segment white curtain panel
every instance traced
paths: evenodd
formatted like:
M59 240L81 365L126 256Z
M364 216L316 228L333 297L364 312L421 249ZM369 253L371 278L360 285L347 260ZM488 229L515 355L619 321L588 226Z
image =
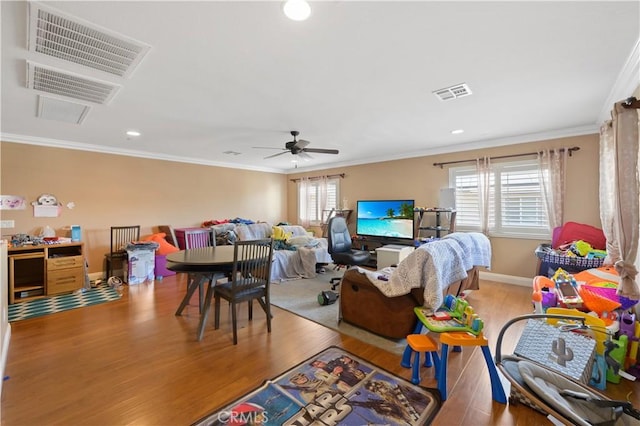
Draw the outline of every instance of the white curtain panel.
M489 218L490 204L489 206L491 184L490 180L491 176L491 164L490 157L486 156L476 160L476 164L478 187L478 203L481 226L481 231L485 236L489 236Z
M306 228L308 228L310 224L309 215L309 198L308 194L309 188L309 178L301 178L299 182L299 224Z
M635 263L638 255L640 187L638 176L639 123L637 108L624 108L620 102L615 104L612 113L612 119L601 126L600 140L600 213L603 230L607 239L607 257L604 264L613 264L620 277L619 294L634 299L640 299L640 289L635 279L638 272Z
M564 225L564 219L564 198L566 185L565 182L565 173L567 160L569 149L566 147L561 149L545 150L538 153L539 172L539 176L541 184L542 193L549 222L550 230L550 236L554 228Z
M321 212L328 209L327 201L329 200L327 196L328 192L327 185L328 187L328 180L326 176L323 176L319 178L320 181L318 187L318 193L319 201L318 205L319 207L319 211Z

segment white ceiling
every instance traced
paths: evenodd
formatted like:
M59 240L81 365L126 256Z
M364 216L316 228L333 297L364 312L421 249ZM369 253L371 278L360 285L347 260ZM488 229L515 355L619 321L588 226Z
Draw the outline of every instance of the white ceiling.
M315 148L340 149L339 155L315 154L310 162L299 161L299 171L409 157L596 132L612 103L629 96L638 85L638 42L640 35L640 1L531 2L331 1L311 2L312 16L305 22L290 21L284 15L279 1L172 1L48 2L44 5L150 46L150 50L129 78L122 78L27 50L28 2L1 1L2 40L1 133L4 140L277 172L293 172L295 157L289 153L270 159L262 158L279 151L252 147L283 148L294 129ZM37 117L39 93L26 87L27 60L120 86L107 105L93 104L81 125ZM432 91L465 82L474 94L451 101L439 101ZM138 129L143 136L128 139L125 130ZM451 135L451 129L465 129L462 135Z

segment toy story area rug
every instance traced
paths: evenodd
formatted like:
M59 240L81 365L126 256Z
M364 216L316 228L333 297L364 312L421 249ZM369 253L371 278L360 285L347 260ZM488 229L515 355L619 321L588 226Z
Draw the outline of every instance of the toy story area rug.
M438 390L415 385L409 381L394 375L336 346L331 346L275 378L267 381L261 386L228 405L197 421L194 425L201 426L244 425L305 425L326 426L397 425L428 425L441 407L441 400Z

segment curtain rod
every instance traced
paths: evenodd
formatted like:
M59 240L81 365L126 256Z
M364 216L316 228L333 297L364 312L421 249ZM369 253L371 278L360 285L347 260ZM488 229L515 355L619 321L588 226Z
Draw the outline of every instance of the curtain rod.
M320 176L309 177L308 179L311 180L316 180L324 178L338 178L336 177L344 178L346 174L342 173L341 174L337 174ZM291 182L297 182L301 180L303 178L297 178L293 179L290 179Z
M629 108L640 109L640 101L635 98L636 97L630 97L621 103L624 108Z
M498 156L488 157L491 159L500 159L517 157L535 155L540 152L531 152L529 153L517 154ZM469 162L476 161L476 159L470 159L468 160L462 160L445 162L433 163L434 166L440 166L441 169L445 165ZM571 147L566 149L571 157L573 151L578 151L581 147ZM560 148L560 152L564 152L566 148Z

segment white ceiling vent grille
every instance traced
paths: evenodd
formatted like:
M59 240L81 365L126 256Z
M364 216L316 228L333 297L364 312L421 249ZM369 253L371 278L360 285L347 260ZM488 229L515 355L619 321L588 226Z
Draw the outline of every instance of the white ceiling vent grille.
M441 101L445 101L467 96L473 94L465 82L457 85L437 90L433 92Z
M30 2L29 50L66 60L122 77L128 77L143 58L150 47L139 42L68 15L47 6Z
M119 89L119 86L106 82L90 79L67 72L27 61L27 87L39 91L99 104L107 104L115 95Z
M38 107L37 116L40 118L65 122L75 124L81 124L92 107L82 104L56 99L49 97L40 95L38 101Z

